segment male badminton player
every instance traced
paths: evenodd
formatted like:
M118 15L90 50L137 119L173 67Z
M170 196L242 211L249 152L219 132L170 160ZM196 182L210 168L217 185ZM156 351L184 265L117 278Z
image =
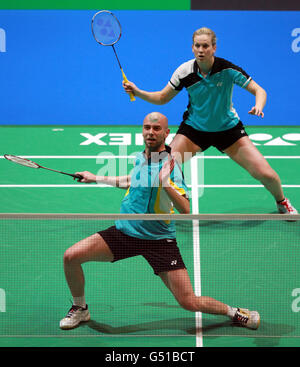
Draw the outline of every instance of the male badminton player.
M172 293L179 304L186 310L229 316L236 324L257 330L260 320L259 312L246 309L233 308L210 297L195 295L192 286L188 273L176 242L175 228L173 221L133 221L117 220L114 226L94 234L82 240L65 251L64 258L64 269L67 282L73 297L73 304L67 314L60 322L60 329L71 329L90 319L90 314L86 302L84 288L85 281L82 264L89 261L114 262L134 256L141 255L145 258L153 269L155 275L159 276L165 285ZM189 213L190 208L187 190L180 167L173 160L170 155L170 148L164 144L169 132L167 118L162 114L154 112L146 116L143 123L143 136L145 143L145 150L137 155L134 168L131 176L113 177L100 177L86 171L78 173L83 176L82 182L88 183L97 182L109 183L119 187L128 188L121 205L121 213L165 213L169 214L173 212L173 204L180 213Z
M192 48L195 58L184 63L176 69L167 85L161 91L149 92L139 89L133 82L122 82L125 91L153 104L166 104L184 88L186 88L189 96L189 104L183 116L183 120L171 144L173 154L177 152L184 158L184 152L189 152L193 155L200 151L204 151L212 145L224 153L246 170L256 179L260 181L273 196L277 204L278 212L285 214L297 214L297 210L293 207L284 194L279 176L270 166L266 160L250 140L238 115L232 104L232 92L234 85L240 86L255 96L255 105L250 109L249 114L264 118L263 110L266 102L266 91L260 86L241 68L224 59L215 56L216 48L216 36L214 32L206 27L194 31Z

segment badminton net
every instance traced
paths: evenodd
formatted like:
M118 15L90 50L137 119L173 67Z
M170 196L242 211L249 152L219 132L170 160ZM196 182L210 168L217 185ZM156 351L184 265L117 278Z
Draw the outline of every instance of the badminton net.
M266 215L225 215L217 214L203 215L153 215L91 214L0 214L0 336L66 336L66 331L59 330L59 322L66 314L71 305L71 295L64 276L63 257L65 250L78 241L113 225L116 220L163 220L172 218L176 223L177 242L197 295L209 296L227 304L259 311L261 318L260 328L255 331L234 327L226 317L204 314L198 315L198 324L193 313L182 309L160 279L156 276L144 258L139 256L114 263L91 262L83 264L86 285L85 292L92 320L73 330L67 331L70 336L169 335L194 336L199 332L204 336L300 337L300 250L300 216ZM291 223L285 219L295 219Z

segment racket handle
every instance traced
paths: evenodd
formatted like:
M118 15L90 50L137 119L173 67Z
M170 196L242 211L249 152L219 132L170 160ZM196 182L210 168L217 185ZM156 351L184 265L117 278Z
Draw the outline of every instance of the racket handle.
M84 178L82 175L76 174L71 174L69 175L80 180Z
M123 78L124 81L127 82L128 82L128 80L123 70L121 69L122 74ZM133 93L129 93L130 98L131 102L135 101L135 98Z

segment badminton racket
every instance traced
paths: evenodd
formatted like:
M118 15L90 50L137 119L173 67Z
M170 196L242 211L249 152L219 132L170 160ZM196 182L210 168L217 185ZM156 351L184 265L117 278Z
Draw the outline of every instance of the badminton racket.
M93 15L91 25L92 29L92 33L95 39L100 45L107 46L112 46L115 55L122 74L123 79L125 82L129 82L124 72L117 54L116 50L114 46L119 40L121 36L122 32L121 24L115 15L111 12L107 10L102 10ZM135 97L134 97L133 93L129 93L131 101L135 101Z
M38 169L39 168L45 169L51 171L62 174L67 175L80 180L84 177L78 174L72 174L56 170L42 166L30 160L13 155L7 154L5 154L4 157L5 158L10 161L27 167L34 168Z

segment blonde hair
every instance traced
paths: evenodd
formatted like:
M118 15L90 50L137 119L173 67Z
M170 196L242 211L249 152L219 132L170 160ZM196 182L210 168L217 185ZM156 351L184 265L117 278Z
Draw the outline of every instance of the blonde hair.
M197 30L193 33L193 44L194 42L195 37L201 35L205 34L206 35L211 36L212 44L213 46L216 45L216 41L217 41L216 35L214 31L206 27L203 27Z

